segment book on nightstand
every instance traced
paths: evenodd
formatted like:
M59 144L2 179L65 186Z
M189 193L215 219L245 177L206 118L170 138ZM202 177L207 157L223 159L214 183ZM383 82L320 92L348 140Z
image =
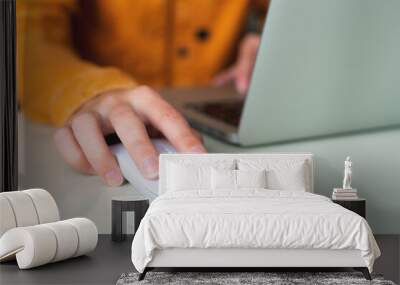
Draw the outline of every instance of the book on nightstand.
M357 191L358 190L353 188L351 189L346 189L338 188L334 188L333 191L332 195L332 199L337 200L355 200L359 199Z

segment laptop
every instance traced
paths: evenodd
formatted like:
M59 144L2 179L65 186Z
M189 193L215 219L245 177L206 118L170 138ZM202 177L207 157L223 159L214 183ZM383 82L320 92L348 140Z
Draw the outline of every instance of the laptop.
M379 1L373 0L300 0L272 0L267 16L249 90L245 99L235 93L233 87L215 88L207 87L164 91L165 96L182 111L193 127L227 142L244 146L260 144L270 144L296 140L400 125L400 1L394 0Z

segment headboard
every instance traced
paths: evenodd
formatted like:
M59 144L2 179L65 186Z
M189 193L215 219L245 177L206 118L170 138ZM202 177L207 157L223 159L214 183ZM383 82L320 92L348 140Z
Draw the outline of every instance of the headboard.
M314 173L313 156L311 153L276 153L254 154L227 154L220 153L216 154L160 154L159 171L159 195L165 193L166 189L166 166L168 161L180 161L184 160L191 161L195 161L201 163L202 161L207 162L217 161L222 159L235 161L237 159L252 159L250 158L259 159L284 160L304 160L306 164L306 178L308 182L308 189L305 190L308 192L313 192L314 177Z

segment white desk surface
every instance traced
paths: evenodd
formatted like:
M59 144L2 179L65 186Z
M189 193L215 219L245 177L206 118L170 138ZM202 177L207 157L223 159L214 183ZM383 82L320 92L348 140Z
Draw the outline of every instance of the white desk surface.
M241 153L262 152L310 152L314 154L316 163L314 192L330 196L333 188L340 186L343 175L343 161L347 155L351 155L354 162L354 187L358 188L361 196L367 198L367 218L375 233L384 234L400 234L400 224L392 222L394 217L400 217L400 197L398 173L400 166L400 153L398 149L400 138L400 128L382 131L298 142L269 146L263 146L248 148L242 148L226 144L206 136L204 141L209 152ZM99 178L94 176L85 176L75 172L64 163L56 151L52 141L52 128L47 126L20 120L19 129L19 142L20 170L22 174L20 180L21 189L37 187L44 188L52 193L58 204L62 218L70 218L78 216L82 216L92 219L98 227L100 233L109 234L111 230L111 200L113 196L133 196L139 198L143 197L131 185L126 184L121 187L113 188L105 186Z

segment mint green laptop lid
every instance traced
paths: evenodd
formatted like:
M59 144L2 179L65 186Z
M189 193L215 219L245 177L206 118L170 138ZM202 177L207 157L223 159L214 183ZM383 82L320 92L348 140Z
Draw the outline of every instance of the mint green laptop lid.
M272 0L267 18L248 97L246 101L239 129L239 141L244 145L279 142L392 126L400 125L400 0Z

